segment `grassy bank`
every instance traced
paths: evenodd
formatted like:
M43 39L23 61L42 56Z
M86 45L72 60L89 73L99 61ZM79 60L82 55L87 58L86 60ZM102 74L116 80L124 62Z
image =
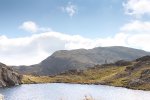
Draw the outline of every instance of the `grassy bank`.
M150 65L145 62L146 63L136 62L132 62L131 64L127 65L117 65L111 64L113 65L108 65L102 66L98 65L92 68L82 71L78 71L74 70L63 73L58 75L52 76L40 76L24 75L22 81L23 84L38 83L70 83L89 84L99 84L115 86L124 87L134 89L146 90L150 90L150 82L148 81L150 77L149 73L148 73L150 69ZM144 73L145 71L145 75Z
M33 83L47 83L51 82L49 83L53 82L68 83L80 83L85 84L83 83L90 84L99 83L99 82L101 83L106 80L114 76L118 71L122 71L124 69L123 67L117 68L111 67L113 68L104 68L100 70L96 69L98 68L94 69L95 68L87 70L80 73L81 72L77 73L66 73L54 76L40 76L24 75L24 76L22 80L23 85L24 84Z

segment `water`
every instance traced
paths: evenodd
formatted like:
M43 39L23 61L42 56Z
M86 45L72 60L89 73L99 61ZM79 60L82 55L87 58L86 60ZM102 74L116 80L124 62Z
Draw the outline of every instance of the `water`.
M36 84L24 85L8 88L2 89L1 87L0 92L0 93L4 95L5 96L5 100L83 100L85 96L91 96L95 99L93 100L150 100L150 91L145 91L133 90L117 87L106 86L100 85L89 85L71 84L53 83L51 84Z

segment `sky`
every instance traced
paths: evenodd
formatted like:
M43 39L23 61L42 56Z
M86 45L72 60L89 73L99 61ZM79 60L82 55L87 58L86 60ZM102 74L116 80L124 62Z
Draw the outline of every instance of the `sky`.
M68 50L84 48L85 49L90 49L95 47L116 46L123 46L141 49L146 51L150 51L150 46L147 44L150 43L150 0L0 0L0 62L4 63L8 65L29 65L36 64L40 62L49 56L53 53L58 50Z

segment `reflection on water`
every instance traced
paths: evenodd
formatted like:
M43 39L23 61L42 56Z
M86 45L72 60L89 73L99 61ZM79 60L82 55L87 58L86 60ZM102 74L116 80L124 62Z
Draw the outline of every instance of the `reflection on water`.
M0 89L0 93L4 95L5 96L5 100L83 100L86 96L94 98L94 100L150 100L150 91L144 91L132 90L123 88L106 86L100 85L89 85L71 84L54 83L52 84L37 84L23 85L15 87L10 88Z

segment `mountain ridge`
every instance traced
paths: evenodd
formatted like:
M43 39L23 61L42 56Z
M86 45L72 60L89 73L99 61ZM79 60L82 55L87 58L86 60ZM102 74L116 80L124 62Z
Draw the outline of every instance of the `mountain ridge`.
M140 57L147 55L150 55L150 52L142 51L144 50L135 49L127 47L117 46L114 46L110 47L98 47L91 49L85 49L67 50L60 50L55 52L40 63L35 65L27 66L13 67L21 73L26 74L45 75L53 75L58 74L65 71L75 69L79 70L83 70L98 64L101 65L99 64L113 63L119 60L133 60Z

